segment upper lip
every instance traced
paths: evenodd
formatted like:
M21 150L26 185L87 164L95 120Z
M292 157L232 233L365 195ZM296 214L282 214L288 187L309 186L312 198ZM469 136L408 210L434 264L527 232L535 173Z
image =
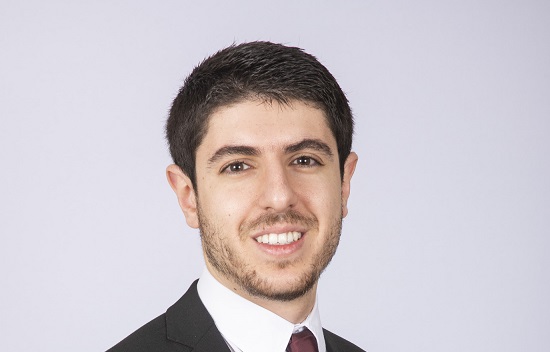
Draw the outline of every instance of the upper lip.
M299 232L303 234L307 231L304 227L294 224L290 224L292 225L285 225L273 226L266 228L254 233L251 238L256 238L265 234L269 234L273 233L278 234L292 232Z

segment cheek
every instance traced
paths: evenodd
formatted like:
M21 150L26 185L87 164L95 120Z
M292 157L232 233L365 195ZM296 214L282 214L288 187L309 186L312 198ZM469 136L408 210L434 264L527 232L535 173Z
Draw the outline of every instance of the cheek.
M315 182L311 180L297 184L295 188L296 189L302 203L311 211L315 213L317 217L334 217L334 213L339 213L341 209L341 187L339 181L322 179Z
M200 195L200 201L201 207L206 216L208 216L210 221L214 222L227 228L238 228L239 224L244 218L248 212L248 208L251 203L250 189L237 188L219 184L215 185L213 183L210 187L206 187Z

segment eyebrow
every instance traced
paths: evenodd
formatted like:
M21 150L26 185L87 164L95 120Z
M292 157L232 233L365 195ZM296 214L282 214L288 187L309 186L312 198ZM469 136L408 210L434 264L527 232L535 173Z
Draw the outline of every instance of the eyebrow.
M259 150L256 148L248 146L242 146L238 145L236 146L225 146L219 149L209 158L208 163L209 165L216 163L220 159L226 156L233 155L237 155L256 156L260 154Z
M305 139L297 143L285 147L285 153L292 153L300 151L306 149L310 149L318 151L323 153L327 156L332 159L333 155L331 148L325 143L320 140L316 139Z
M242 145L231 145L227 146L224 146L217 150L208 160L208 164L211 165L215 163L220 159L227 156L234 155L257 156L261 154L258 148ZM284 147L284 152L287 154L294 153L302 150L309 149L315 150L323 153L327 156L332 159L333 155L331 148L325 143L317 139L305 139L301 141Z

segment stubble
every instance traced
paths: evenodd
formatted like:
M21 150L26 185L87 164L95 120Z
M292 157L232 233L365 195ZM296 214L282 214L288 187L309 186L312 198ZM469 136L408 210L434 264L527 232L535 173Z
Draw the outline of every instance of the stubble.
M290 209L286 212L277 214L269 213L264 214L253 220L245 223L240 227L238 237L233 237L205 216L198 201L197 207L200 227L201 241L206 258L213 268L230 281L235 283L251 296L278 301L291 301L303 296L311 290L332 259L337 249L341 233L342 221L342 214L334 218L328 230L330 231L322 248L314 254L308 268L304 268L299 277L284 287L277 287L256 270L254 266L247 262L247 258L231 246L232 241L239 241L243 243L250 240L249 235L251 231L282 223L287 224L298 224L310 229L318 229L318 220L313 217L307 217L294 210ZM273 262L278 268L282 270L294 264L291 260Z

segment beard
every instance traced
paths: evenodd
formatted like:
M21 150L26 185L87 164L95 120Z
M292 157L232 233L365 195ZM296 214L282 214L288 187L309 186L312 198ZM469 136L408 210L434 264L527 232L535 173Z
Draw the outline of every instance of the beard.
M277 287L259 272L253 264L248 261L246 256L238 251L238 247L230 245L235 242L244 243L251 240L249 234L252 230L281 223L302 225L309 229L318 229L318 220L314 217L307 217L291 209L284 213L272 213L264 214L259 217L240 226L238 237L232 237L226 233L218 226L205 216L197 199L197 206L202 247L206 258L213 268L231 282L235 283L251 296L278 301L291 301L303 296L313 288L322 273L327 267L334 255L338 246L342 227L342 213L333 219L328 229L329 233L326 238L326 242L313 256L308 265L303 265L301 274L283 287ZM273 262L273 265L279 269L284 269L295 264L290 260ZM317 232L318 236L324 235Z

